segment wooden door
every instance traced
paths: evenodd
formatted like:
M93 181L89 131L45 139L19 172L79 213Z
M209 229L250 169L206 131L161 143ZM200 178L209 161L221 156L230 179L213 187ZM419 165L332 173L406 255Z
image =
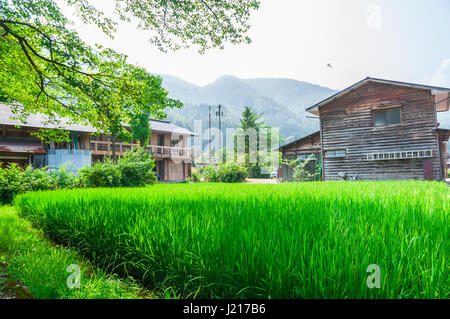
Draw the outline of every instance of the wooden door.
M423 161L424 181L425 180L434 180L434 174L433 165L432 161Z

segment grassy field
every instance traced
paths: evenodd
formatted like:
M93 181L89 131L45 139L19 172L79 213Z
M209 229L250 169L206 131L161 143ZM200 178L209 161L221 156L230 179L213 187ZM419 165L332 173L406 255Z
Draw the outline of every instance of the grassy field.
M173 286L182 297L281 298L448 298L449 289L448 240L448 213L450 209L450 197L446 183L425 182L328 182L272 185L217 184L156 185L140 189L110 189L76 190L25 194L16 199L15 203L21 213L39 227L55 241L78 250L99 266L122 276L130 275L156 290ZM368 276L367 267L371 264L379 264L381 272L381 288L369 289L366 282Z
M141 288L131 281L125 282L121 280L107 276L105 272L94 268L90 263L75 252L62 247L53 245L44 237L42 232L33 228L28 221L21 219L13 208L4 206L0 208L0 273L6 272L6 280L4 274L0 278L0 300L3 295L20 298L67 299L89 299L93 298L110 299L120 298L133 299L142 297ZM80 265L81 274L81 288L70 289L67 284L67 279L71 274L66 271L70 264ZM29 291L15 286L18 280L28 287Z

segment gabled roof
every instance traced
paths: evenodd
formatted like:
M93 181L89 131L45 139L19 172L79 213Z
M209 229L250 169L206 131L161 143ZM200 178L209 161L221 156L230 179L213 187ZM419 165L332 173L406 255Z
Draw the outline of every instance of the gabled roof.
M317 131L313 133L308 135L295 140L291 142L285 144L279 147L279 150L281 150L292 145L307 139L312 137L318 134L320 134L320 131Z
M45 124L46 120L45 116L41 114L31 114L27 119L27 123L22 123L21 121L13 119L16 115L12 111L9 105L3 104L0 103L0 125L16 125L24 127L58 129L62 127L67 131L85 132L94 133L98 131L97 129L89 125L73 124L68 124L70 120L64 119L61 120L61 126L57 126L53 124ZM165 132L182 135L196 136L196 134L184 128L178 126L168 121L156 120L152 119L150 122L152 131Z
M172 123L168 121L158 120L152 119L151 122L151 130L153 131L166 132L183 135L198 136L198 134L196 134L185 128L183 128Z
M414 88L427 90L431 90L433 94L438 93L449 92L450 88L445 88L441 87L424 85L404 82L394 81L382 79L368 77L364 79L341 91L319 102L305 110L313 114L318 115L318 108L352 91L369 82L387 84Z

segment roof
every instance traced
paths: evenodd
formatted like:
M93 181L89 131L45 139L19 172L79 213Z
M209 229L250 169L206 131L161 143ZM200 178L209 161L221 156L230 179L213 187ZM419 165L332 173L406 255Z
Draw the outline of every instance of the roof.
M45 124L47 117L42 114L32 114L27 118L26 123L21 123L23 121L12 119L18 115L13 113L10 106L5 104L0 104L0 124L5 125L18 125L24 127L42 128L57 129L62 127L66 130L69 131L88 132L93 133L98 131L94 127L76 124L69 124L69 119L62 119L60 127L54 124Z
M198 136L198 134L196 134L185 128L183 128L172 123L168 121L165 121L152 119L151 122L151 131L169 132L171 133L183 135Z
M341 91L319 102L312 106L307 108L306 111L317 115L319 107L324 105L350 92L351 91L356 89L365 84L370 82L388 84L408 87L429 90L431 90L433 94L440 93L449 92L450 88L446 88L434 86L424 85L404 82L394 81L382 79L368 77L364 79Z
M439 128L435 130L440 134L444 136L447 136L448 139L450 136L450 129L446 128Z
M89 125L73 124L68 124L71 122L67 119L61 119L61 125L50 124L46 123L47 117L42 114L32 114L27 118L26 123L22 123L20 120L12 119L18 115L13 113L10 106L5 104L0 104L0 125L16 125L24 127L58 129L63 128L67 131L72 131L94 133L99 131L97 129ZM183 135L197 136L198 135L184 128L178 126L168 121L157 120L151 119L151 129L155 131L166 132Z
M282 149L297 143L312 137L318 134L320 134L320 131L317 131L313 133L308 135L295 140L291 142L285 144L279 147L280 151Z

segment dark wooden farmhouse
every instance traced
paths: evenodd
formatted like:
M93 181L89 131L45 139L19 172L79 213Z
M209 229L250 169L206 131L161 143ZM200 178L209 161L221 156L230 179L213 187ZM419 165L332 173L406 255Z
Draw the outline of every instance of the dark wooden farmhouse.
M307 111L319 117L322 152L322 180L406 180L410 179L425 180L444 180L446 172L446 143L450 134L450 130L440 128L437 119L437 112L449 111L450 102L449 95L450 89L430 86L371 78L367 78L308 108ZM283 149L295 149L294 144ZM297 142L307 141L309 136Z

